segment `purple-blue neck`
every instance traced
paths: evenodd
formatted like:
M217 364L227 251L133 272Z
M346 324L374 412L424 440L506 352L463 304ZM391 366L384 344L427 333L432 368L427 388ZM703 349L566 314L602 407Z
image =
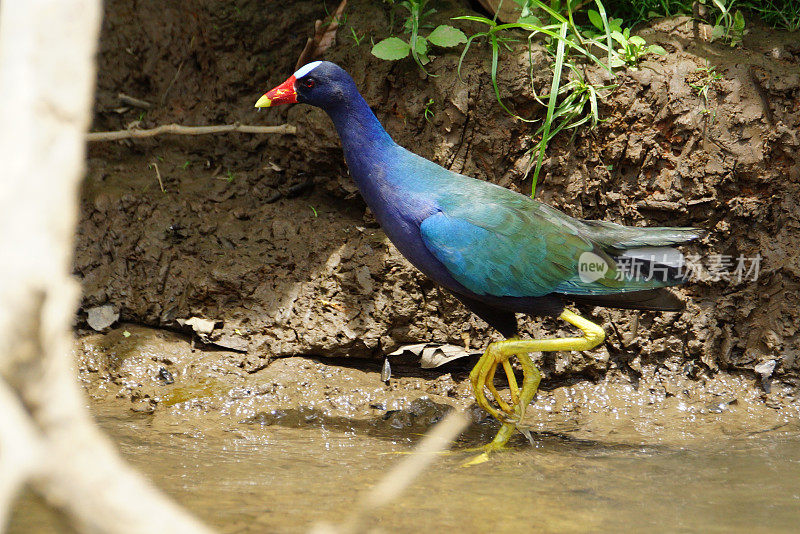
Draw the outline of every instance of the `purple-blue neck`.
M369 187L367 180L379 178L374 175L376 165L384 169L392 162L388 160L393 148L397 146L383 127L358 91L354 90L348 95L344 102L326 111L332 120L340 138L348 167L351 175L362 193L366 193L365 188Z
M344 97L334 105L322 106L332 120L340 137L349 171L362 196L387 235L401 253L413 264L424 273L455 291L470 293L454 279L441 262L434 257L423 242L420 232L420 223L438 210L432 188L424 187L428 180L434 180L440 172L449 173L444 169L423 159L397 145L386 132L353 83L345 83Z

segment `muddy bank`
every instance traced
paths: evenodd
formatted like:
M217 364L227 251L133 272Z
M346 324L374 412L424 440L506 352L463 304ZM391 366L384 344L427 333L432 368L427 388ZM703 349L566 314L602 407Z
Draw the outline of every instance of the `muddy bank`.
M390 244L364 208L347 175L334 132L322 111L301 106L258 114L251 109L255 98L290 74L313 19L324 16L321 4L298 2L290 10L265 9L259 2L238 2L222 8L210 1L170 9L116 0L106 3L94 129L117 129L138 119L143 125L229 123L277 124L286 121L299 127L297 137L263 137L240 134L91 145L74 269L84 289L83 308L112 303L125 321L178 329L178 319L202 317L218 321L208 339L241 352L227 353L232 367L245 374L264 368L271 358L298 354L368 358L387 353L406 343L436 341L481 348L494 336L484 324L412 269ZM758 280L701 280L679 290L690 302L682 314L649 314L586 308L581 310L606 325L607 345L586 353L549 354L538 358L547 379L645 380L651 371L668 382L701 385L724 371L761 395L753 367L774 361L772 396L793 400L799 372L800 226L796 201L800 179L800 55L794 35L766 30L751 31L741 50L707 42L689 19L679 18L654 22L640 34L668 49L669 55L645 60L638 71L620 72L617 89L603 101L601 113L608 120L592 131L557 139L549 151L536 196L574 216L638 225L689 225L711 229L710 238L689 252L702 255L707 276L714 256L761 258ZM383 5L356 1L351 4L342 36L326 57L348 68L387 129L399 143L450 168L525 192L531 188L523 175L532 128L505 115L494 100L488 74L489 53L479 47L469 53L459 82L456 51L440 55L429 68L437 76L423 79L412 62L382 63L345 36L349 29L383 38L390 18ZM504 56L500 75L503 97L521 113L539 113L526 87L528 56L519 48ZM698 68L712 65L722 77L709 88L707 105L690 84L698 82ZM524 331L539 336L568 332L553 321L527 322ZM154 103L152 110L122 109L116 96L120 91ZM441 6L439 17L463 13L464 7L456 3ZM542 68L534 68L540 88L550 83ZM434 117L427 122L421 110L431 98ZM153 164L158 166L166 192L161 192ZM543 65L540 51L532 60Z
M375 362L359 358L329 365L330 359L284 358L253 374L239 369L235 352L192 350L189 339L160 331L125 324L107 335L84 336L76 348L83 379L92 398L89 405L126 460L193 513L223 533L307 532L317 523L342 524L362 496L374 493L377 485L398 462L408 459L412 444L452 405L470 402L459 387L462 370L436 378L414 366L396 365L395 376L384 386ZM797 522L797 479L800 474L800 426L792 408L780 411L752 402L752 382L720 376L702 385L666 397L644 379L635 393L627 383L581 383L540 393L526 420L534 429L535 447L527 446L520 435L513 449L493 456L491 462L467 469L460 467L493 434L494 423L479 417L448 454L441 455L402 495L395 496L387 507L366 510L369 527L389 532L519 532L521 525L534 525L539 532L634 531L705 531L792 532ZM67 532L63 522L34 499L24 495L16 504L9 533ZM160 400L152 405L126 398L136 390Z
M75 351L98 424L112 437L123 457L187 509L222 533L271 532L308 532L316 523L342 524L362 496L369 494L397 463L409 458L412 443L449 409L470 402L460 385L464 370L450 368L450 374L434 377L414 366L396 365L395 376L385 385L374 362L362 359L338 360L288 357L252 374L241 370L236 352L193 349L190 338L126 323L106 335L94 334L81 337ZM527 446L519 435L513 449L493 456L491 462L468 469L460 467L496 431L493 422L474 410L475 422L448 453L441 456L401 495L396 495L388 506L366 510L368 525L387 531L518 532L522 523L543 532L662 531L665 524L679 531L792 531L797 521L800 432L795 406L775 411L753 400L751 380L720 376L701 385L667 382L680 388L667 395L646 378L634 392L629 383L607 379L598 384L580 383L541 392L527 415L536 446ZM19 497L7 530L14 534L71 531L63 520L30 494Z
M131 410L148 417L148 426L184 432L246 432L250 425L261 428L272 426L348 432L412 443L454 407L468 409L474 424L459 440L465 446L476 446L492 439L498 424L474 404L467 376L472 362L461 360L435 370L420 369L416 362L394 359L392 378L385 382L381 378L381 366L378 362L299 357L280 358L256 373L242 369L239 353L198 348L188 337L133 325L124 325L106 334L83 335L75 347L81 378L95 406L120 412ZM577 439L602 439L623 443L669 443L731 435L744 436L798 426L800 408L781 390L765 401L750 377L721 374L712 379L676 380L668 370L646 366L641 379L634 383L609 376L593 384L581 379L555 387L546 382L528 411L525 422L539 439L552 434ZM517 444L524 445L524 438L519 434Z

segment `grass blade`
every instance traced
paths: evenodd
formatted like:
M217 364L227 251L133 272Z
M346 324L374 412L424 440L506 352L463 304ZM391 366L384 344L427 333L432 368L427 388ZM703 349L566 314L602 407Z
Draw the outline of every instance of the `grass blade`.
M613 45L608 21L606 12L604 6L600 0L595 0L595 3L598 8L598 11L601 17L605 31L608 50L607 48L607 64L611 65Z
M554 73L550 91L546 118L543 127L542 138L540 142L539 151L532 181L532 185L531 196L534 197L539 174L542 164L545 150L549 137L552 120L555 109L560 84L565 52L566 35L569 23L565 20L561 25L557 47Z

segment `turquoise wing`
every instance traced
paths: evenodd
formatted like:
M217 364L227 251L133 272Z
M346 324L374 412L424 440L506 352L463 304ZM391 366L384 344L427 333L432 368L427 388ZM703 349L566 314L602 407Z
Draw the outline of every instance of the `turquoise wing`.
M547 250L545 242L540 235L531 234L524 239L514 240L460 218L452 217L441 212L424 220L420 227L423 240L426 246L445 266L457 281L478 295L511 296L516 297L546 295L566 276L560 265L554 263L551 269L530 269L528 265L536 265L546 261Z
M637 280L619 275L616 261L582 227L582 223L545 205L514 194L501 203L494 198L487 202L453 203L423 221L420 227L423 242L436 258L441 261L457 281L478 295L521 297L535 297L553 293L580 295L600 295L649 289L670 285L654 280ZM579 270L587 261L601 264L603 268L590 276L582 276Z
M703 233L695 229L672 228L633 228L600 221L580 221L542 203L502 187L452 172L411 154L401 174L407 177L403 185L410 193L424 198L436 207L436 212L420 222L420 230L423 243L459 283L478 295L533 297L556 293L571 295L605 295L652 289L682 283L682 278L673 276L647 279L630 272L616 261L626 250L633 247L679 244L699 237ZM603 269L586 272L586 264Z

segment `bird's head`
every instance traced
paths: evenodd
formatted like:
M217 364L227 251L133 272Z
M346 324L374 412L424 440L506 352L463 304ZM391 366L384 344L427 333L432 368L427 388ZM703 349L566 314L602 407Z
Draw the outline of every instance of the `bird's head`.
M281 84L262 95L254 106L260 108L293 103L305 103L329 110L344 102L349 91L356 88L353 80L345 70L333 63L325 61L315 61L302 67Z

